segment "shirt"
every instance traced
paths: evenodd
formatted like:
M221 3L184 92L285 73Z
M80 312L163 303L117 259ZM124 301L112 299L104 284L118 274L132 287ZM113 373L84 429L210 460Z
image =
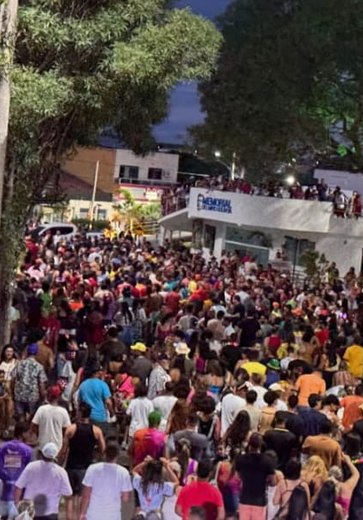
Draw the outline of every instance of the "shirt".
M158 364L151 372L149 377L148 392L147 398L151 400L158 396L165 388L165 383L170 381L170 377L166 371Z
M204 509L206 517L206 520L216 520L218 513L218 508L223 507L223 500L220 490L207 482L197 481L183 487L178 496L176 505L181 507L182 511L182 519L187 520L190 509L194 506L200 507Z
M61 450L63 439L63 430L71 424L67 410L60 406L49 404L41 406L40 405L31 422L38 426L38 439L40 450L47 442L52 442Z
M321 429L322 425L328 421L326 415L315 409L308 407L299 407L298 410L299 415L302 419L304 428L303 433L304 437L314 435L318 435L321 433Z
M39 401L40 397L39 390L39 384L45 383L47 379L45 372L41 364L36 361L32 356L19 362L14 370L15 384L14 392L15 400L21 402L31 402L33 403Z
M142 462L147 456L151 456L153 459L157 459L163 456L165 445L165 433L155 428L145 428L136 431L133 438L132 445L132 454L131 452L133 467Z
M315 394L324 395L326 388L326 384L324 380L320 377L314 374L304 374L299 377L296 382L296 388L300 394L298 395L299 401L299 405L304 406L308 406L308 398L311 394Z
M306 452L309 456L316 455L320 456L323 460L328 471L332 466L336 465L340 466L343 459L341 447L340 447L339 443L328 436L324 435L316 435L314 436L310 436L306 438L302 447L304 452Z
M23 499L34 501L35 511L36 516L56 515L59 511L59 501L62 496L72 496L72 490L66 470L53 462L48 462L40 460L28 464L16 482L16 487L24 490Z
M246 403L245 399L242 398L231 393L223 397L221 405L221 435L223 436L224 434L231 425L239 411L245 407Z
M79 401L84 402L91 407L91 412L90 419L97 422L106 422L107 416L105 400L111 397L110 389L105 382L97 378L86 379L80 386L79 391Z
M129 436L132 437L137 430L149 427L148 426L148 416L154 409L153 403L145 397L140 397L132 400L129 406L126 411L127 415L131 416L131 421L129 431Z
M200 461L204 456L207 450L208 446L208 440L206 436L191 430L186 429L179 431L174 434L174 439L176 442L181 439L186 439L190 442L191 446L191 458L195 460Z
M263 507L267 505L267 498L266 494L268 477L274 475L274 469L272 461L268 457L263 454L257 453L248 453L237 457L236 462L236 470L239 474L242 481L242 488L240 498L240 503L250 505Z
M343 427L347 430L353 427L354 422L362 417L362 413L359 407L363 404L363 397L354 395L352 396L348 396L344 397L341 401L341 405L344 409L344 415L343 413L342 423Z
M146 494L145 495L142 486L142 480L140 475L135 475L133 479L133 487L137 492L140 503L141 509L144 513L160 510L163 500L165 496L169 497L173 495L174 491L174 484L170 482L164 482L160 485L156 484L152 484L148 486Z
M132 491L131 479L127 470L118 464L102 462L91 465L87 470L82 483L84 486L91 487L92 489L89 505L86 515L87 520L121 520L121 493L126 493Z
M8 501L14 500L15 483L23 471L27 464L31 461L32 453L32 449L27 445L17 440L13 440L2 444L0 448L0 478L3 483L3 487L1 496L1 500Z
M352 345L346 349L344 356L344 360L348 361L348 369L351 374L355 377L360 378L363 376L363 347L359 345Z
M283 470L285 469L286 464L293 454L293 450L297 448L298 444L296 436L292 433L286 429L275 428L271 430L268 430L264 435L264 439L266 450L273 450L277 454L278 460L278 469Z

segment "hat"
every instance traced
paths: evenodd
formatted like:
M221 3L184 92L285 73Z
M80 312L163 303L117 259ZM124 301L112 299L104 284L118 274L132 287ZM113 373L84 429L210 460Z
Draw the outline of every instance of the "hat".
M36 355L38 352L38 347L37 343L33 343L29 345L28 344L27 351L27 355L31 356L32 355Z
M187 355L190 353L190 349L187 344L188 343L182 342L180 342L175 344L175 352L179 355Z
M274 370L279 371L280 369L280 362L276 359L272 359L267 363L267 367Z
M62 392L59 386L58 385L54 385L50 387L49 387L47 391L47 395L48 401L52 401L60 397L60 396Z
M145 353L147 350L147 348L145 344L140 342L138 342L136 343L130 347L133 351Z
M282 391L284 391L283 387L278 383L274 383L269 386L269 390L277 392Z
M244 381L236 384L236 389L237 391L245 389L245 390L249 390L253 388L253 384L248 381Z
M45 444L41 450L42 455L46 458L49 459L54 459L56 458L59 451L58 447L52 442L49 442Z

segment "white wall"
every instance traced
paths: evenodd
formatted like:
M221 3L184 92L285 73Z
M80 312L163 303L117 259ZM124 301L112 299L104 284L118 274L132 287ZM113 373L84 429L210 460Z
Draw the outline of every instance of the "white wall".
M163 153L159 152L142 156L137 156L130 150L119 149L116 153L116 163L114 173L114 178L119 179L119 170L121 165L128 166L134 166L139 168L139 173L138 180L159 183L176 183L179 164L179 158L178 154ZM148 172L149 168L155 168L162 169L162 179L159 181L150 181L148 178Z

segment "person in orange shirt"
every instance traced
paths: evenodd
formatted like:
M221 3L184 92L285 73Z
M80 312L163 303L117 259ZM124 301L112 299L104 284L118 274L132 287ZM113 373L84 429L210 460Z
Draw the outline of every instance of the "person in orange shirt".
M312 374L304 374L299 377L296 382L295 387L298 393L299 405L302 406L308 406L308 401L309 395L313 394L324 395L326 388L326 384L322 377L322 373L319 369L315 369Z
M356 421L362 417L362 413L360 408L363 404L363 385L361 384L355 388L355 395L349 395L343 398L340 404L344 408L344 412L342 422L343 428L347 431L351 430L355 421Z

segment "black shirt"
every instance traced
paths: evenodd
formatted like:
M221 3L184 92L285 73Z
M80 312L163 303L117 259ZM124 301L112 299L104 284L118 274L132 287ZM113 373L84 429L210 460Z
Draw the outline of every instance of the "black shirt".
M240 343L240 347L244 348L253 346L256 341L257 333L260 329L260 325L258 321L254 318L247 318L243 320L237 325L241 328Z
M236 470L239 474L243 484L240 497L240 503L250 505L263 507L267 505L267 501L266 490L268 485L267 480L269 476L273 476L275 472L272 461L268 457L263 454L257 453L249 453L238 456L236 460Z
M240 358L241 356L241 352L239 348L239 347L231 345L227 345L222 348L222 349L220 353L220 359L225 362L226 369L232 373L234 372L234 369L237 362Z
M298 445L297 441L297 437L287 429L283 429L275 428L276 429L269 430L264 434L264 438L265 446L266 450L272 450L276 452L278 459L278 469L283 470L285 469L286 464L289 460L294 454L294 450L296 450Z

